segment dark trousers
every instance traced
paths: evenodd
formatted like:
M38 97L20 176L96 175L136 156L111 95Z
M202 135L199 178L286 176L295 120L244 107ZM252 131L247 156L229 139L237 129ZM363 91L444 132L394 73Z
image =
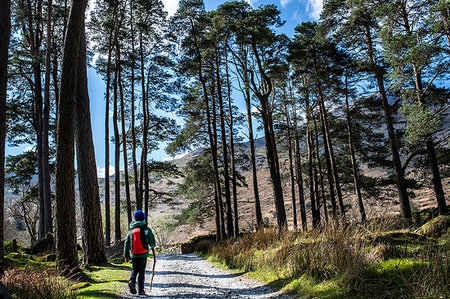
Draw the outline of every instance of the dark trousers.
M144 290L145 273L147 258L132 258L132 268L131 277L129 282L136 284L136 279L138 275L138 284L139 290Z

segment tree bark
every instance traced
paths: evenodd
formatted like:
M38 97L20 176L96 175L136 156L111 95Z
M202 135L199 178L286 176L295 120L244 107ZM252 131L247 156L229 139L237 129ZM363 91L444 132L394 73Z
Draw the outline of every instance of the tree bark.
M113 122L114 132L115 154L115 216L115 243L117 244L121 239L120 214L121 210L120 203L120 185L121 181L120 176L120 136L118 126L118 95L117 97L118 89L118 62L116 56L115 73L113 85Z
M200 51L200 46L196 35L194 35L194 41L195 49L197 57L198 69L198 78L202 86L203 93L203 97L205 102L205 107L207 118L207 125L208 137L212 156L213 164L213 168L215 176L215 196L214 196L216 208L216 213L219 212L219 215L216 214L216 239L223 240L225 236L224 230L223 219L223 210L221 197L220 180L218 173L217 155L216 144L212 129L211 128L211 116L209 102L209 96L206 83L206 79L204 78L202 69L203 65L202 57ZM213 124L215 127L215 111L214 116ZM213 111L215 109L213 100ZM191 25L193 28L192 19L191 21ZM214 132L216 135L216 131L214 128Z
M303 179L302 172L302 166L300 150L300 137L298 133L297 122L297 114L295 110L295 105L293 108L294 126L295 148L295 157L296 177L296 181L299 191L299 196L300 212L302 224L302 230L305 231L307 230L307 226L306 209L304 195Z
M142 210L142 201L140 195L138 169L136 154L137 145L136 144L135 114L135 36L133 14L133 9L134 1L132 0L130 2L130 10L131 44L132 49L131 66L131 123L132 147L132 156L133 170L134 180L135 194L136 206L137 210Z
M131 206L131 201L129 180L128 165L127 142L126 134L125 113L125 106L123 89L121 71L121 67L120 48L118 42L116 45L116 54L118 58L118 81L120 98L121 112L122 141L122 146L124 166L124 170L125 188L126 194L127 214L128 224L132 223Z
M353 174L355 189L357 197L358 205L362 222L366 221L366 215L363 203L358 173L358 169L355 152L353 142L353 137L352 128L349 109L348 98L347 78L345 78L345 98L346 112L346 116L348 135L349 150L350 150L352 164Z
M64 48L62 64L59 112L57 128L56 181L56 219L57 223L56 244L57 265L59 270L63 272L72 269L78 265L76 234L75 207L75 194L74 181L75 177L74 160L74 128L75 106L76 82L78 55L80 40L87 0L73 0L68 21L66 37L64 44Z
M219 51L220 50L216 49L216 66L215 70L216 72L217 90L219 109L220 126L221 130L222 148L223 161L224 177L224 185L227 221L227 233L228 237L233 237L234 235L233 215L231 202L230 183L229 176L228 153L226 135L225 126L224 107L223 102L222 87L221 89L222 84L220 78L220 72Z
M5 150L6 128L6 111L7 85L8 53L11 29L11 4L10 0L1 0L0 3L0 277L3 276L4 270L4 248L3 244L4 238L4 196L5 174Z
M105 245L110 247L111 241L111 233L110 198L110 156L110 134L109 130L110 108L110 96L111 74L112 45L112 41L113 29L111 29L108 46L107 70L106 75L106 93L105 98L106 102L105 111Z
M317 156L316 154L318 170L320 179L321 190L321 194L323 201L324 214L325 218L325 222L328 223L328 213L326 199L325 192L323 175L321 159L320 158L320 154L319 143L317 126L315 118L314 119L315 138L315 142L316 150Z
M215 174L217 192L221 225L221 232L222 238L228 237L225 230L225 220L223 208L222 193L219 173L218 160L218 141L217 126L216 128L217 122L217 112L216 103L213 97L211 96L212 104L212 146L213 166ZM214 82L213 84L211 94L212 95L214 94ZM207 109L209 112L209 104L207 104Z
M388 101L386 91L384 85L383 70L380 66L376 64L374 57L373 41L371 36L370 29L367 24L365 34L366 32L367 51L368 59L373 73L376 79L384 111L389 140L396 180L399 198L403 217L411 220L411 210L404 172L401 162L394 128L391 113L391 108Z
M266 146L266 152L272 183L274 194L274 198L277 215L277 221L279 230L283 230L287 228L287 222L282 189L279 163L274 131L273 127L272 112L269 106L269 97L272 92L272 82L265 72L257 49L255 40L252 38L252 48L258 67L259 72L266 87L264 93L259 92L252 75L252 84L254 88L261 105L264 131Z
M90 103L88 90L86 52L86 36L83 19L83 25L80 40L80 45L78 61L76 107L75 131L79 186L82 221L83 251L83 265L99 265L106 262L106 257L104 243L101 210L95 153L91 124L90 109Z
M440 215L446 215L448 210L446 205L445 194L443 189L439 167L437 160L434 143L432 134L425 137L425 141L427 154L429 160L429 164L432 174L432 179L433 187L435 194L439 212ZM420 105L422 109L425 109L425 96L423 93L423 89L422 76L421 72L416 65L413 64L413 69L415 77L415 82L416 92L418 99Z
M298 228L297 217L295 189L295 179L293 163L292 142L291 134L291 130L290 117L288 109L287 104L285 104L285 115L286 123L288 138L288 147L289 169L290 173L291 189L292 204L293 216L293 221L294 229L297 230Z
M231 98L231 84L229 78L228 59L228 55L225 50L225 64L226 72L227 88L227 92L229 115L229 122L228 122L230 133L230 141L231 161L232 183L233 199L234 221L234 236L236 239L239 235L239 228L238 207L237 190L236 167L235 155L234 136L234 120L232 103Z
M328 149L329 159L330 164L335 185L338 202L340 212L340 216L344 222L345 220L345 208L343 203L343 199L338 172L335 160L335 157L330 134L329 124L328 120L327 113L324 102L325 101L322 87L322 83L317 79L316 81L319 98L318 97L320 115L322 126L323 138L327 140L326 145ZM318 73L317 66L317 62L314 60L315 72Z
M136 203L142 206L144 195L144 177L147 178L145 174L147 171L147 148L148 142L147 138L148 128L147 130L148 125L147 101L145 79L145 65L143 49L143 40L142 31L140 31L139 42L139 47L141 79L142 99L142 110L143 112L142 129L143 138L142 143L143 143L141 155L141 160L139 182L139 197Z
M314 141L312 131L312 127L311 118L312 112L309 101L309 93L307 93L305 97L306 123L307 131L306 129L307 144L308 154L307 152L308 164L309 191L311 206L312 207L315 202L315 194L313 186L314 179L313 174L313 170L314 164L313 166L314 154ZM312 214L313 220L312 222L314 227L316 222L314 218L316 213L312 209ZM307 230L307 225L308 224L304 223L304 230Z
M45 222L44 227L45 233L52 232L52 217L51 198L50 179L51 181L49 166L49 130L50 108L50 92L51 70L51 59L52 37L51 21L52 19L52 0L48 0L47 14L46 43L45 73L44 96L44 106L42 126L42 171L44 212Z
M244 96L246 104L247 116L248 129L248 133L250 152L252 172L252 179L254 195L255 203L255 211L257 223L257 228L261 228L263 226L263 222L259 195L257 174L255 149L253 133L252 116L251 108L252 109L250 90L250 81L248 76L247 59L247 55L245 55L243 66L243 73L245 93Z

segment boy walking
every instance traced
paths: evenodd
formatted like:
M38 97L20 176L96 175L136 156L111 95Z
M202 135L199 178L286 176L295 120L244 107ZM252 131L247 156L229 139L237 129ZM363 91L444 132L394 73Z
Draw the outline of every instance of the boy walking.
M145 295L144 289L145 273L146 265L149 254L149 245L155 258L155 251L154 249L156 245L154 236L151 230L145 221L145 213L139 210L134 214L135 221L130 224L130 229L125 240L124 249L124 257L127 262L132 258L132 270L130 279L128 285L132 294L136 294L136 279L138 276L138 281L139 295Z

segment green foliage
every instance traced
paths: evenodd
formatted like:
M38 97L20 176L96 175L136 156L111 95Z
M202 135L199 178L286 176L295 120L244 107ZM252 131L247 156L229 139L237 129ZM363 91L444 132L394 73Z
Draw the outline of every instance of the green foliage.
M434 133L439 127L439 120L433 112L426 108L422 105L418 103L413 103L404 101L398 111L406 118L407 124L405 129L406 135L406 140L411 144L415 144Z
M213 215L214 202L213 198L214 194L214 173L212 167L212 159L210 151L204 150L203 152L188 163L184 170L185 178L182 184L178 185L177 194L183 195L189 203L189 206L183 210L181 214L176 216L175 217L179 224L201 224L206 219Z

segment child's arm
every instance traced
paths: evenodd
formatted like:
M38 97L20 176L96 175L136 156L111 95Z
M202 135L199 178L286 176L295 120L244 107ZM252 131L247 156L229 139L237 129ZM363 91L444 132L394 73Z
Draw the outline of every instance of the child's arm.
M149 233L147 237L148 244L149 244L152 249L153 250L156 246L155 238L153 233L149 227L148 229Z
M130 255L129 253L130 251L130 242L129 233L128 233L125 240L124 247L124 256L125 260L129 259Z

